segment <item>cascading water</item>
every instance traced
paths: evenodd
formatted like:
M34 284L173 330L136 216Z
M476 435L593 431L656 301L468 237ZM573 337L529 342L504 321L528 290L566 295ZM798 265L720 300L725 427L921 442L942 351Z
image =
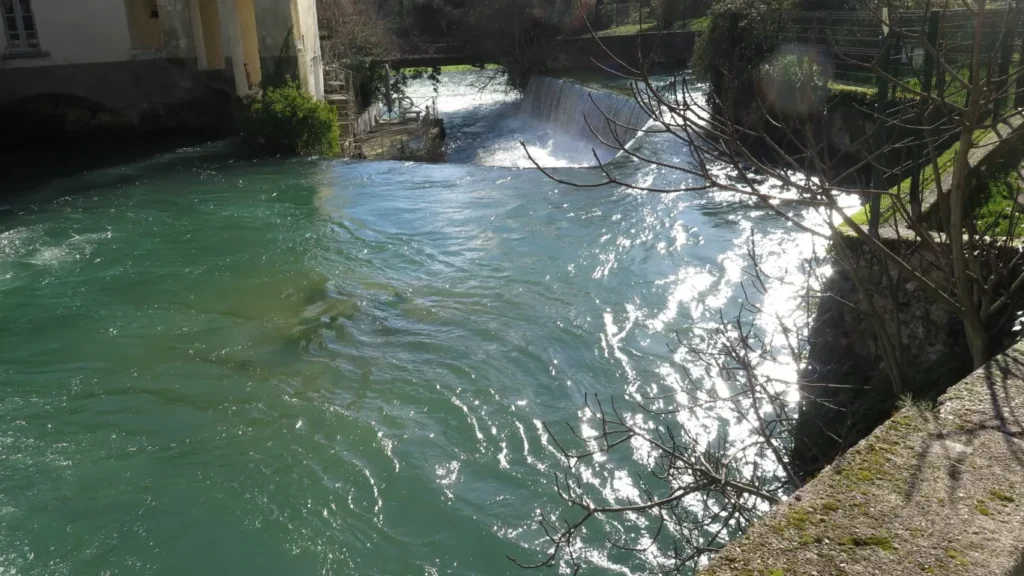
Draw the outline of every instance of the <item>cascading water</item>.
M609 92L594 90L569 82L547 77L535 77L531 81L524 95L519 114L529 120L542 123L558 134L560 138L570 140L595 150L602 161L609 159L617 153L617 148L628 144L648 122L648 115L634 99Z
M477 74L443 74L437 93L425 83L410 88L409 95L416 101L437 97L438 106L448 128L449 140L446 147L449 162L508 167L529 167L533 164L523 151L521 142L525 144L534 160L544 167L577 167L595 165L594 151L602 162L612 159L618 151L600 142L627 144L649 120L643 109L630 97L603 90L595 90L566 81L545 77L534 77L521 101L512 94L494 87L501 80L484 72ZM615 122L608 123L605 114ZM587 126L588 120L594 131Z

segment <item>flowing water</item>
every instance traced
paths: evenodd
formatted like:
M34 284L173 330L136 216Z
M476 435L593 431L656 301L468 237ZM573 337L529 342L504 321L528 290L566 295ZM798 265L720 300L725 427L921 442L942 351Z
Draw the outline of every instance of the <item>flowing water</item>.
M206 146L60 180L9 201L0 223L0 574L520 574L504 555L534 560L545 547L532 521L538 510L560 511L550 478L561 465L542 423L588 425L581 408L586 393L623 399L681 389L687 357L665 345L710 330L719 308L737 305L747 240L755 229L776 266L794 262L807 250L805 238L755 205L725 194L656 195L614 188L576 189L556 184L526 165L519 138L555 166L574 166L580 158L559 155L556 132L517 113L511 98L492 87L478 91L481 74L452 75L440 88L440 105L450 130L452 165L314 160L239 161L227 145ZM592 489L610 498L629 497L636 489L629 475L596 461L580 468ZM667 161L684 161L687 152L672 138L643 135L634 146ZM620 158L611 163L619 175L647 182L678 182L679 176ZM587 574L630 573L629 565L607 555L597 534ZM594 178L592 168L560 168L564 177ZM627 446L615 456L627 467L634 456ZM785 308L785 293L765 305Z

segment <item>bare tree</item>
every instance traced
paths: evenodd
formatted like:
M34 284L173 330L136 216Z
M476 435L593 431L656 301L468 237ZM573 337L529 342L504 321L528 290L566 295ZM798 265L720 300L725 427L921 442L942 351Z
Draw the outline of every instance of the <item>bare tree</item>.
M809 345L804 336L815 315L816 292L808 287L820 285L819 271L825 256L817 254L800 264L800 275L785 270L771 277L758 265L757 242L751 240L748 250L750 266L741 285L745 299L732 318L721 314L718 326L703 338L687 341L678 335L670 350L688 359L678 367L687 375L683 390L670 389L661 395L643 397L625 409L614 402L588 397L585 407L587 425L595 431L588 434L567 423L570 438L566 441L545 425L550 438L565 460L567 471L553 475L558 495L574 512L561 519L544 514L538 519L550 548L547 556L530 564L511 557L521 567L538 568L563 563L575 571L581 570L586 554L585 535L588 527L617 516L629 516L643 533L626 540L609 538L601 544L619 551L636 553L653 572L678 572L696 566L803 483L789 455L796 418L793 375L765 368L804 363ZM618 447L632 447L644 471L637 474L640 498L616 503L590 490L577 471L578 464L603 458ZM784 317L761 308L760 300L773 287L777 289L787 284L802 291L799 304ZM767 314L776 314L771 323L752 321ZM654 427L642 422L637 415L662 422ZM730 421L732 432L717 425L722 420ZM700 373L691 374L685 364L699 366Z
M999 140L990 134L1016 132L1018 110L1012 108L1024 68L1011 58L1021 9L1016 2L989 10L986 0L936 5L927 0L915 13L889 2L872 2L861 7L881 33L876 52L869 58L848 51L828 27L812 34L835 60L877 79L878 106L861 108L875 127L856 143L868 150L861 157L828 144L832 119L827 110L827 71L806 53L795 57L790 82L780 82L771 63L758 64L757 90L751 91L733 57L718 59L720 81L711 95L700 92L684 77L665 89L652 79L648 65L634 68L618 60L617 71L631 83L634 99L651 121L641 132L666 134L690 151L688 160L676 163L650 157L594 126L618 124L596 101L587 125L602 143L631 158L679 174L684 185L662 189L621 179L594 154L601 177L597 182L574 182L535 166L557 182L584 187L617 186L654 193L692 193L720 189L755 199L781 219L830 245L829 260L847 275L855 289L847 296L828 292L826 284L808 285L809 305L831 298L866 320L875 353L896 397L912 387L907 347L908 329L900 317L909 290L950 316L975 368L987 362L1007 332L1024 279L1024 254L1015 245L1020 216L1016 203L1003 216L1006 233L993 234L993 226L978 218L975 158ZM803 476L792 456L798 407L827 402L830 394L806 394L810 382L777 381L761 368L778 350L791 350L792 361L806 366L812 313L772 334L756 328L743 314L757 308L755 299L721 327L710 344L682 342L706 373L692 379L688 398L665 397L639 403L638 410L669 419L656 433L640 427L614 404L588 401L589 416L598 424L598 434L578 434L570 427L575 448L558 443L570 470L556 479L557 491L572 511L560 520L546 515L539 520L549 543L549 554L529 566L580 565L582 540L593 520L641 514L648 518L647 531L628 542L608 542L611 546L640 553L653 571L678 572L695 567L769 507L800 486ZM576 463L625 445L642 448L642 494L632 502L600 502L572 473ZM747 439L706 438L685 424L725 410L751 431ZM889 183L922 172L935 201L926 216L919 197ZM961 27L965 50L954 50L952 41L936 41L935 26ZM871 208L867 221L849 213L850 196L864 197ZM910 74L893 73L892 59L923 63ZM867 170L873 174L871 186L850 186L852 177ZM706 382L726 381L727 395ZM754 288L765 286L757 272L752 275ZM840 386L812 378L817 384L834 389Z
M376 0L317 0L317 12L321 30L331 51L325 56L337 61L349 58L371 58L385 60L397 54L398 48L394 38L393 23L381 15Z

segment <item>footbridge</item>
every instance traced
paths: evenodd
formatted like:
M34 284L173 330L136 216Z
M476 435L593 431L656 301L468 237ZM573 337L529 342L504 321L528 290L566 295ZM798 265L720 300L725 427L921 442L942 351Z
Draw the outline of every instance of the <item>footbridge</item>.
M692 31L659 33L655 32L595 38L589 36L557 39L543 49L543 56L549 70L563 70L593 67L597 63L613 69L622 67L618 61L634 67L642 59L653 59L656 63L681 66L688 64L693 51L695 35ZM462 45L453 43L427 46L421 52L402 55L391 60L390 64L394 69L411 68L426 68L456 65L481 66L501 60L498 54L472 53Z

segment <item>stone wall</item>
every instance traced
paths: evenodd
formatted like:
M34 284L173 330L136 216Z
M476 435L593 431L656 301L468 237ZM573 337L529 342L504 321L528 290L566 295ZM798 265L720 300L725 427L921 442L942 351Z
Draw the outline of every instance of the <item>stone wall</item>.
M886 420L902 395L909 394L919 398L936 397L971 371L972 365L963 327L959 318L925 292L919 281L869 248L860 239L844 236L833 242L843 242L853 257L862 279L902 356L903 388L897 391L888 376L880 342L870 317L863 311L866 307L850 273L836 262L832 275L827 279L809 335L808 363L801 378L802 401L794 448L794 462L808 476L812 476L833 458ZM884 240L885 246L931 283L947 293L954 293L952 281L939 257L923 249L919 242L908 240ZM1004 350L1014 336L1011 322L991 325L995 338L991 349ZM1007 248L1007 255L1016 254L1018 249Z

